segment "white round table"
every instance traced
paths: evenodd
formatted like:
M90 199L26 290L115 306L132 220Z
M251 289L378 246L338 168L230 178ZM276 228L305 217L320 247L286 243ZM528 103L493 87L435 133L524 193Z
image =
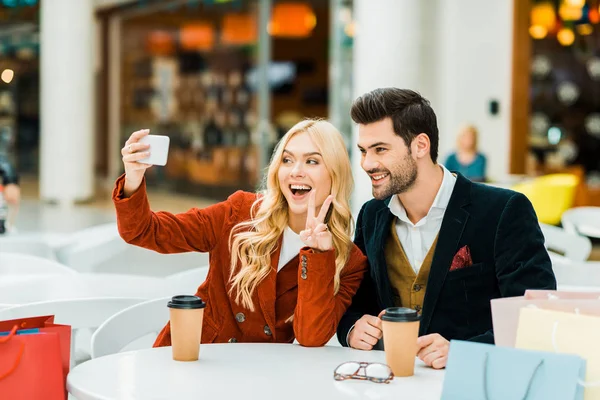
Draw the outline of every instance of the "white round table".
M596 286L591 286L569 285L563 285L559 284L558 286L557 284L557 290L561 291L572 292L599 292L600 294L600 287Z
M114 297L153 298L164 297L181 293L174 293L170 283L164 279L149 277L115 274L97 274L78 273L74 274L66 274L8 277L0 279L0 304L21 304L41 301L98 297Z
M196 362L173 362L170 347L156 348L115 354L90 360L75 367L68 376L67 387L70 393L79 400L138 399L150 400L171 399L293 400L342 399L395 399L428 400L441 398L444 371L427 368L418 359L414 376L394 379L391 383L385 384L354 380L338 381L333 380L333 371L339 364L348 361L386 362L383 351L368 352L339 347L308 348L290 344L201 344L200 360Z

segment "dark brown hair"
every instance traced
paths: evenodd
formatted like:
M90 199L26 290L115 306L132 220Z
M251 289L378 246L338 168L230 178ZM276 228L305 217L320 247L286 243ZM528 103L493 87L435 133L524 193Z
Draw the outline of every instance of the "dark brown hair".
M408 89L390 88L380 88L367 93L359 97L353 102L351 110L351 117L356 124L368 124L380 121L388 117L392 120L394 132L401 137L408 147L417 134L424 133L430 138L430 155L433 162L437 163L439 135L436 116L430 105L429 101L416 92Z

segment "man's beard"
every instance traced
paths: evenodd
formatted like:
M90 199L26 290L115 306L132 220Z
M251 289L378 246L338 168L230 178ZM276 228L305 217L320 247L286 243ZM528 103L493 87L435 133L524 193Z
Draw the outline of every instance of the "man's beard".
M410 154L407 154L402 163L392 170L384 171L374 171L369 173L389 173L389 182L387 185L377 188L373 188L372 192L374 199L382 200L392 196L392 195L404 193L410 189L414 184L417 178L417 167L416 163L412 158Z

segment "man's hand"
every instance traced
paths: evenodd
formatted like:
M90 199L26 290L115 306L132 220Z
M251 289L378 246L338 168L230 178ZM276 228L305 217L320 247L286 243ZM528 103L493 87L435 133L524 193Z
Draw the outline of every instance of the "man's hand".
M417 356L427 365L435 369L440 369L445 368L449 349L449 342L445 338L438 334L430 334L418 338L417 342L418 350Z
M348 339L349 346L356 349L365 350L372 350L373 347L383 335L382 328L382 320L378 317L370 315L363 315L356 323L350 333Z

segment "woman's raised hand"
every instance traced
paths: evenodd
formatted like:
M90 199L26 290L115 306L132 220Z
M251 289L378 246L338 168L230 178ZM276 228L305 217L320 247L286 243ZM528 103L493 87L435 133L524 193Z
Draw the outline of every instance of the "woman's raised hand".
M333 249L333 244L332 235L325 221L329 208L333 200L333 196L329 195L323 203L319 212L318 216L315 217L316 213L315 198L316 200L316 190L312 190L309 196L306 224L305 230L300 232L300 239L308 246L319 251L327 251Z
M132 133L121 150L122 158L124 164L125 174L125 178L124 193L125 197L129 197L138 189L142 182L145 172L151 165L137 162L141 159L147 158L149 154L148 150L150 145L138 142L143 137L149 134L149 129L144 129Z

